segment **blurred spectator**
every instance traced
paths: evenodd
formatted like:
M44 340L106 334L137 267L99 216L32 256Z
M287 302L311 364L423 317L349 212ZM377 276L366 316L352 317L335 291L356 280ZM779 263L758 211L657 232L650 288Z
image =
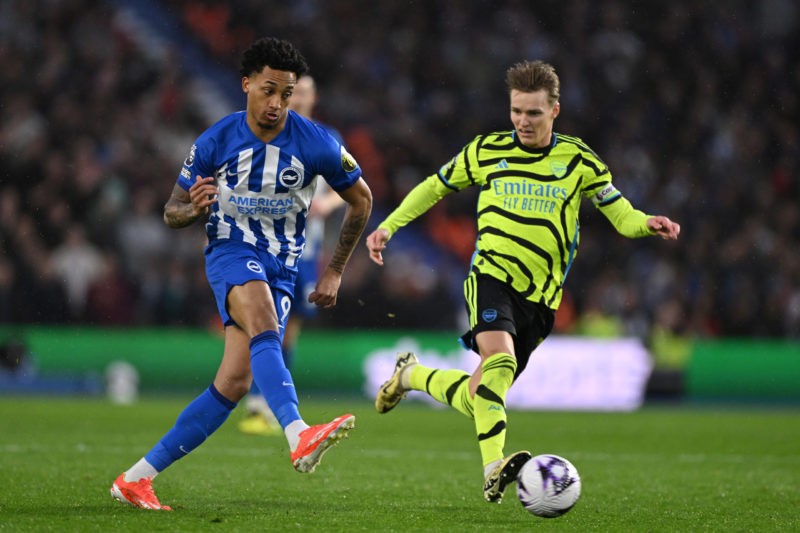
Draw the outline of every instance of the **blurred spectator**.
M167 226L163 223L161 211L164 202L157 198L154 191L148 188L140 188L133 193L132 204L128 210L119 218L117 225L117 241L123 257L126 271L136 277L140 277L150 264L158 261L169 254L170 238Z
M63 243L53 250L52 257L53 267L56 274L63 283L67 294L71 318L77 321L84 320L90 286L103 274L103 260L100 250L87 240L84 228L76 223L66 228Z
M8 323L12 321L13 315L12 311L13 305L13 293L16 279L14 265L4 257L0 256L0 323ZM0 248L0 254L5 253Z
M134 323L135 311L136 288L121 267L119 256L116 251L107 251L102 258L102 271L90 284L87 292L86 321L97 325L120 326L132 325Z

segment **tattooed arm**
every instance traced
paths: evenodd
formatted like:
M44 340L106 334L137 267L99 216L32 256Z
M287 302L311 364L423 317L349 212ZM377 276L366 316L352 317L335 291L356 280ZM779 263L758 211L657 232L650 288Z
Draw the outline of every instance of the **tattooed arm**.
M199 218L207 214L211 205L217 201L218 190L212 177L202 178L198 175L196 180L188 192L176 184L173 189L171 196L165 205L163 218L166 224L173 228L181 228L189 225Z
M347 204L337 243L329 263L322 273L317 283L315 291L309 295L309 302L325 308L330 308L336 305L338 291L346 264L358 242L371 212L372 202L371 192L362 177L354 185L342 192L340 194Z

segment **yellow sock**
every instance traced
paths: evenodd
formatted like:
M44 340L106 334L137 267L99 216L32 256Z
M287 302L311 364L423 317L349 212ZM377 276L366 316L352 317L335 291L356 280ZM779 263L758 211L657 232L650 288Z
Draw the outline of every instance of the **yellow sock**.
M471 418L473 417L473 403L469 391L469 382L470 374L462 370L453 369L445 370L431 368L416 364L410 369L409 384L412 389L425 392L438 401L446 405L450 405L463 414Z
M499 353L491 356L482 363L482 376L474 398L474 418L483 464L487 465L492 462L503 458L503 450L505 442L507 417L505 409L505 401L506 395L512 383L517 366L516 357L505 353Z

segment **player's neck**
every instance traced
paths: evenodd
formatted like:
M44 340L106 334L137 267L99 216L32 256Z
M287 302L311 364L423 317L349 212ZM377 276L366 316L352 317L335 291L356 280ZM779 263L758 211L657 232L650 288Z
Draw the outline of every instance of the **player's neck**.
M275 139L284 129L286 122L286 116L280 121L280 122L270 126L261 125L250 117L247 117L247 125L255 136L264 143L268 143Z

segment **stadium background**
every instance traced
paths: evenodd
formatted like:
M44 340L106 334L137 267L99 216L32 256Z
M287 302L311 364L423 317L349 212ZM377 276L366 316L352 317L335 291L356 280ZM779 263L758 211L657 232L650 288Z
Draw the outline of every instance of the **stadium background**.
M581 250L569 279L556 331L560 335L639 338L655 359L651 395L727 395L796 400L800 395L800 188L798 177L800 108L800 6L791 0L651 3L616 1L470 2L442 1L366 2L306 0L271 6L255 1L7 0L0 7L0 319L4 354L23 347L42 379L21 384L26 390L96 392L105 364L120 357L140 366L150 358L184 364L197 374L176 371L171 386L204 384L219 352L218 326L200 255L204 240L201 225L174 232L161 223L161 211L189 145L208 124L244 104L236 71L239 52L259 35L290 38L306 55L321 92L317 118L340 129L376 196L371 228L410 189L479 132L509 128L503 78L506 66L523 58L541 58L556 64L564 86L557 130L583 137L611 166L617 186L637 205L680 221L684 230L678 243L624 240L589 207L583 214ZM465 191L442 202L395 240L385 268L374 268L361 245L346 272L338 307L309 323L298 353L299 368L322 368L336 339L383 334L454 337L464 323L459 287L474 243L473 196ZM19 390L19 372L6 372L1 390Z

